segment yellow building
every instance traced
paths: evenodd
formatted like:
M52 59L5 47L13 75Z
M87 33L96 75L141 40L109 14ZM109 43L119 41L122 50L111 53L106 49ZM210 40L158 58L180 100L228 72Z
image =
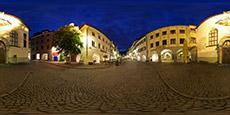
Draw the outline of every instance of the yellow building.
M0 12L0 63L28 63L30 59L30 50L28 46L28 36L29 28L18 18L14 16Z
M188 53L187 57L189 61L196 61L197 55L196 57L197 52L196 41L197 37L196 30L196 26L190 25L191 26L178 25L177 26L173 26L163 27L148 33L139 40L136 43L131 49L133 49L132 54L135 54L133 58L137 58L137 61L142 61L163 62L182 62L184 61L184 57L183 52L184 54L184 49L188 49ZM186 46L187 48L184 47Z
M203 21L198 27L197 29L198 39L198 45L197 43L198 49L198 61L204 61L212 63L230 63L230 12L223 12L225 13L218 14L214 16L212 16Z
M78 56L77 57L86 64L91 63L100 63L104 61L108 61L112 59L116 59L117 57L118 52L117 49L111 40L104 34L100 31L94 27L84 24L80 29L83 35L82 39L83 45L84 43L84 48L82 49L82 53Z

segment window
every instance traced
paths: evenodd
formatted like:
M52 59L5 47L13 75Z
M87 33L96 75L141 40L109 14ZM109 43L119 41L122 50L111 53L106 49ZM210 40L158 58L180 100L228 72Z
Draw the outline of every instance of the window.
M217 45L218 41L218 30L216 29L211 30L209 33L209 37L208 35L209 41L208 42L209 46L213 46Z
M167 40L163 40L162 43L162 45L167 45Z
M92 41L92 46L95 47L96 47L96 45L94 41Z
M180 44L184 44L184 40L186 40L184 38L180 38Z
M101 47L100 42L98 45L99 50Z
M105 49L104 45L103 48L104 49Z
M102 40L104 41L104 37Z
M95 34L96 33L92 32L92 36L95 36Z
M162 35L166 35L167 33L167 31L163 31L162 34Z
M48 50L50 48L48 44L47 47Z
M41 43L43 43L43 40L41 40Z
M191 38L190 44L191 43L196 43L196 38L192 37Z
M175 34L176 32L176 30L171 30L170 32L171 34Z
M43 50L43 46L41 46L41 50Z
M156 37L159 37L160 34L158 33L156 33Z
M176 39L170 39L170 44L176 44Z
M101 39L100 35L99 37L98 35L98 39Z
M150 46L152 49L154 46L154 44L152 42Z
M23 38L24 49L25 48L27 48L27 34L25 32L23 35L24 40Z
M49 42L49 39L47 39L47 42Z
M180 30L180 34L185 34L185 30Z
M18 46L18 33L16 31L12 31L10 34L10 39L11 37L10 42L10 44L13 46Z
M159 46L159 42L156 42L156 46Z
M152 36L151 34L150 39L153 39L153 35Z

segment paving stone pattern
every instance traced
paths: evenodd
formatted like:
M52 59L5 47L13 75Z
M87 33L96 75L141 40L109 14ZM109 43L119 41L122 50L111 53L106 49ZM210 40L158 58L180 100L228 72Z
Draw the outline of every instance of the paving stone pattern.
M157 64L147 63L134 63L128 62L120 66L114 66L104 69L77 69L61 68L51 65L40 63L33 63L25 66L30 73L27 79L13 92L0 98L0 113L80 113L110 113L137 114L159 112L165 112L182 113L198 111L201 112L227 112L230 110L229 85L226 81L228 76L223 74L219 78L219 72L227 72L230 67L221 67L210 65L201 65L195 64L191 66L185 65ZM202 72L198 69L203 68ZM198 74L199 70L202 74ZM18 78L10 80L17 80Z

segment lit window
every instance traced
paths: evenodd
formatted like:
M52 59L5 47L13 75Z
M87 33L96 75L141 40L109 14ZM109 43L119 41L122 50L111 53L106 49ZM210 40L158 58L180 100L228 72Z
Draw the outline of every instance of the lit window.
M218 30L216 29L214 29L210 31L209 34L209 38L208 36L209 39L208 44L209 46L213 46L217 45L218 41Z
M10 39L11 37L10 42L13 47L14 46L18 46L18 33L16 31L12 31L10 34Z
M176 39L170 39L170 44L176 44Z

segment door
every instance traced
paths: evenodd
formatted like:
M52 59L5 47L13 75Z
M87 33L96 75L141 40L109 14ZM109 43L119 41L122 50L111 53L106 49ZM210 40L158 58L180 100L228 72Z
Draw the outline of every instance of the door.
M4 43L0 41L0 63L6 63L6 48Z
M223 63L230 64L230 41L225 41L223 45L222 53Z

